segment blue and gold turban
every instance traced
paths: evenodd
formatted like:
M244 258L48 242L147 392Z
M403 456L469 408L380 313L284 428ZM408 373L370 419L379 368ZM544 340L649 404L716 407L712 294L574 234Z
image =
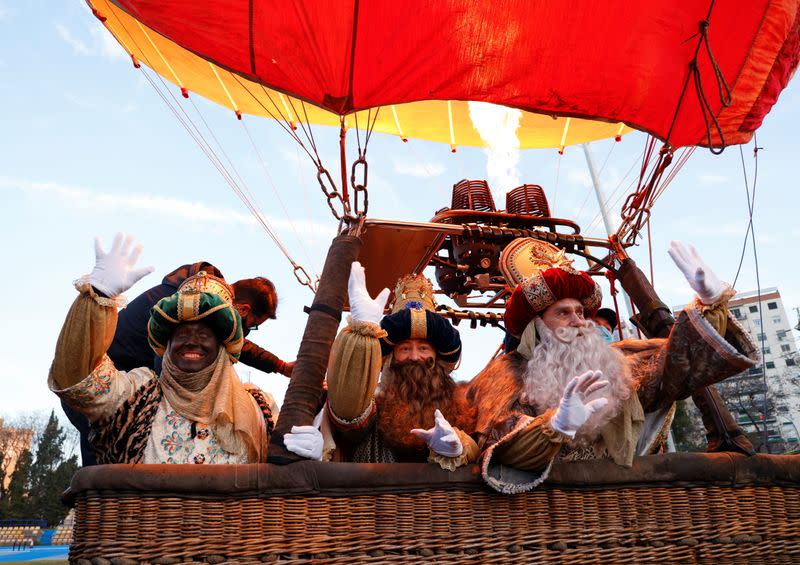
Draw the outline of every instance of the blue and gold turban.
M148 328L148 341L156 354L163 357L168 343L176 327L183 322L202 322L211 328L226 350L232 362L237 362L244 341L241 317L233 305L233 290L224 280L202 271L183 282L176 293L162 299L152 308Z
M388 334L380 339L382 355L389 355L400 342L409 339L423 339L429 342L437 353L437 358L449 366L454 367L459 361L461 354L461 341L459 332L448 319L434 312L435 306L432 284L422 275L402 277L396 287L392 313L382 318L380 325Z

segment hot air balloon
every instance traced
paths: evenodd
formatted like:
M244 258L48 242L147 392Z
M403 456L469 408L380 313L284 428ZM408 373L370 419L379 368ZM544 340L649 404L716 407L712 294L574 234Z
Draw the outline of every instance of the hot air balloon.
M350 263L358 256L378 274L367 281L372 293L404 273L435 266L440 287L462 307L501 307L509 291L495 264L499 249L517 236L540 238L592 261L594 273L613 272L650 307L640 325L649 335L668 330L671 314L636 274L625 252L643 229L677 152L701 146L716 152L749 141L792 76L800 58L800 0L736 2L690 0L682 3L465 1L437 2L306 2L235 0L88 0L93 13L126 50L135 66L146 65L187 97L197 94L231 109L239 119L252 114L278 120L314 161L321 189L339 226L315 294L294 374L270 448L270 461L281 465L297 460L282 445L283 432L312 420L329 353L343 307ZM239 470L242 488L224 491L233 474L224 469L205 470L180 487L182 494L213 487L216 504L247 542L213 531L207 546L182 548L170 537L170 555L285 556L292 561L401 561L446 558L454 561L587 559L602 553L606 559L708 560L720 546L733 558L766 554L793 555L784 545L795 536L791 511L797 504L797 465L784 459L740 458L724 455L689 460L676 455L671 466L649 461L628 473L612 468L575 465L556 475L556 486L510 500L481 490L467 472L447 477L421 468L382 481L375 473L392 473L391 468L323 467L310 463ZM636 188L624 203L621 227L606 240L583 237L573 221L552 217L540 186L525 184L510 192L504 208L499 210L480 181L455 184L451 206L426 223L369 219L366 146L371 133L436 141L457 147L487 144L470 119L470 104L489 103L517 111L519 148L559 148L643 130L653 139ZM121 470L91 470L80 475L72 488L85 528L72 555L76 559L111 550L142 559L163 555L156 546L136 554L140 531L124 541L102 544L93 491L112 492L131 479ZM173 471L145 469L136 475L138 494L113 499L130 519L146 514L143 504L154 503L162 516L176 515L190 521L212 510L201 503L192 511L172 489L153 485ZM340 128L340 172L332 173L319 157L311 128L318 125ZM608 506L627 508L614 522L614 538L598 538L592 525L612 520L597 493L574 488L586 479L607 483ZM669 526L627 524L621 516L637 509L670 507ZM754 478L743 486L764 510L750 523L742 518L748 512L734 487L747 474ZM575 505L587 526L571 532L558 513ZM344 140L348 130L360 132L357 158L347 165ZM452 311L451 317L492 324L497 315ZM709 497L717 513L732 512L721 520L696 498ZM301 266L291 261L300 281L315 287ZM759 477L775 477L771 486L758 488ZM252 506L258 527L243 518ZM742 531L744 548L729 543ZM451 536L465 541L454 551ZM342 516L349 526L337 533ZM387 256L389 246L404 252Z

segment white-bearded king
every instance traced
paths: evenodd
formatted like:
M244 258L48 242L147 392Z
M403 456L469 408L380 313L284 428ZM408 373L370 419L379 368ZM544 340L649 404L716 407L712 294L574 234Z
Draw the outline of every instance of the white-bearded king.
M468 398L477 408L476 438L482 453L482 474L489 485L504 493L524 492L544 481L554 460L608 458L623 466L631 466L635 455L651 454L665 440L674 411L674 401L688 397L693 391L739 373L753 366L758 359L754 342L728 313L727 302L734 293L726 282L720 282L692 248L673 242L669 252L698 297L680 313L668 339L628 340L608 345L590 319L602 303L600 288L587 273L577 271L555 246L530 239L519 239L508 246L501 257L501 267L508 281L519 282L506 305L505 319L507 331L521 340L517 350L493 360L470 384Z

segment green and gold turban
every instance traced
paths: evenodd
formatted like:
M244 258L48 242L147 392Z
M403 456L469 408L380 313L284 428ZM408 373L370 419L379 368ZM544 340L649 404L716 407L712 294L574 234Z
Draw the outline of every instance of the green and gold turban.
M148 328L148 341L156 354L163 357L168 343L176 327L183 322L202 322L212 329L226 350L232 362L237 362L244 341L241 318L233 304L233 291L225 281L201 271L183 282L177 292L171 296L163 298L152 308Z

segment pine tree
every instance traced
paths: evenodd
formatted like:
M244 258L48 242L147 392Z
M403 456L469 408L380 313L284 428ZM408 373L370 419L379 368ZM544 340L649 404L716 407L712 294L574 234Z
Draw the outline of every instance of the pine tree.
M60 501L61 494L68 486L72 476L77 469L77 457L73 456L69 459L64 459L63 446L66 435L53 411L49 419L38 441L35 461L30 467L30 499L32 506L28 518L43 519L47 520L49 525L53 526L59 523L64 517L68 510Z

